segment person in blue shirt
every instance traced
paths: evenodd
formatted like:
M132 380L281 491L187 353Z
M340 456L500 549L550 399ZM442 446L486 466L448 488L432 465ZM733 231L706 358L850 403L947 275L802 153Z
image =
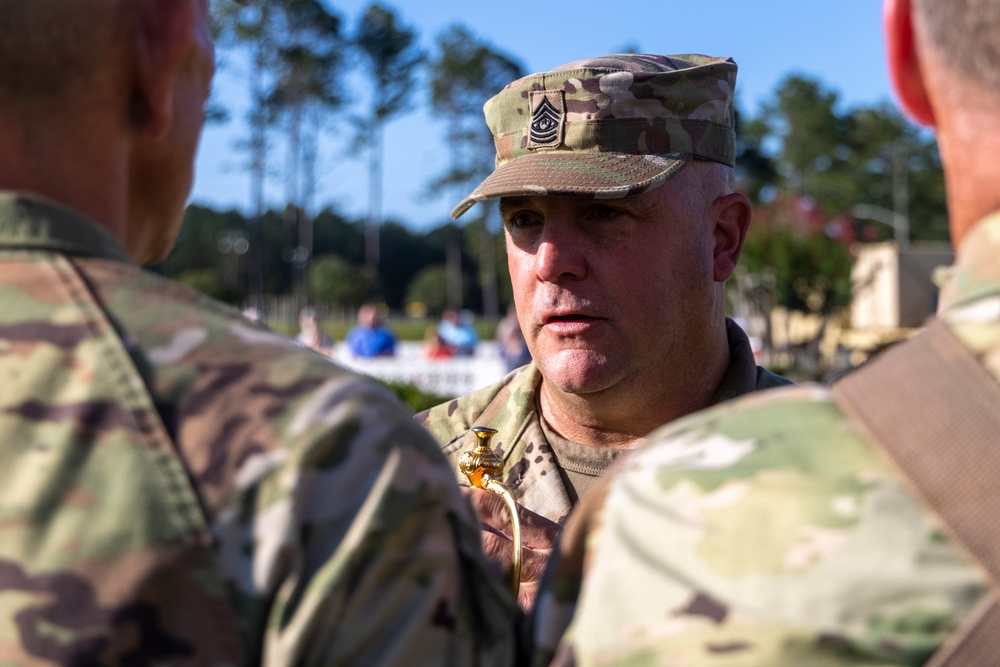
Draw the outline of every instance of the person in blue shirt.
M448 310L443 313L441 322L438 328L438 333L445 343L455 348L456 356L473 356L478 342L478 334L473 325L473 316L471 312L465 310L460 314L453 310Z
M380 324L377 309L374 304L365 304L358 310L358 324L348 332L345 341L352 354L357 357L367 357L390 356L394 355L396 339L393 333Z

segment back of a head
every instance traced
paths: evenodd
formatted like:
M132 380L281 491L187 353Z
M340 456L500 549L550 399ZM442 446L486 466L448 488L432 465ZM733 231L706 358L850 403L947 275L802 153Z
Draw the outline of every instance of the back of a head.
M912 0L915 6L922 16L922 22L933 49L937 51L940 61L950 69L965 76L984 88L1000 94L1000 0Z
M51 102L68 99L72 95L76 99L90 90L93 79L110 53L123 23L121 19L136 0L0 0L0 112L19 107L51 111L65 107Z

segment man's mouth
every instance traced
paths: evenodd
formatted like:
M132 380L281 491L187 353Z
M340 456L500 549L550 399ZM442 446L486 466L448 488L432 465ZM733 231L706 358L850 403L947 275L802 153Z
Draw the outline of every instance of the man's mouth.
M546 316L543 321L546 328L552 332L567 335L573 335L582 333L589 330L590 326L602 319L582 313L560 313Z

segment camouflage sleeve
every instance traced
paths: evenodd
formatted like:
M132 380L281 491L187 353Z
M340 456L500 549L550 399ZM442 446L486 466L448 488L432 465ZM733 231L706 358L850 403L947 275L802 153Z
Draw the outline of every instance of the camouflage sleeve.
M214 521L222 570L237 594L250 637L263 637L257 658L267 665L502 665L515 663L516 603L485 563L480 551L478 525L434 442L385 391L370 382L346 375L326 382L296 411L287 427L291 446L253 456L242 463L233 504Z
M454 482L454 475L432 438L412 420L410 412L381 384L345 370L282 337L256 327L188 289L113 263L78 260L101 300L117 317L136 365L153 397L210 526L217 567L239 616L249 664L292 665L510 664L515 661L517 604L481 554L478 521Z
M539 593L529 621L532 634L532 664L541 667L552 664L572 663L572 651L561 641L574 616L587 566L586 555L587 542L599 532L602 509L616 472L625 461L621 458L572 511L552 551L539 589Z
M0 270L0 511L0 663L7 665L75 664L514 665L517 606L500 577L493 574L480 551L479 527L437 445L390 392L376 382L348 372L270 332L258 330L196 294L120 263L25 254Z
M558 555L553 558L535 609L536 664L643 664L704 666L923 665L975 606L987 589L985 577L943 534L936 520L912 497L905 482L819 388L793 388L754 395L677 422L650 436L650 446L635 452L609 480L605 502L571 518Z

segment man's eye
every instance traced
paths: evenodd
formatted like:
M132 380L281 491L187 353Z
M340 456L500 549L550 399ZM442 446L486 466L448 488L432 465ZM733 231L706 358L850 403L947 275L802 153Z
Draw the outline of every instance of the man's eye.
M620 211L616 208L605 206L594 206L592 209L592 214L595 218L602 219L610 219L619 215Z
M536 217L528 213L515 213L507 217L507 225L511 228L522 228L534 224L536 220Z

